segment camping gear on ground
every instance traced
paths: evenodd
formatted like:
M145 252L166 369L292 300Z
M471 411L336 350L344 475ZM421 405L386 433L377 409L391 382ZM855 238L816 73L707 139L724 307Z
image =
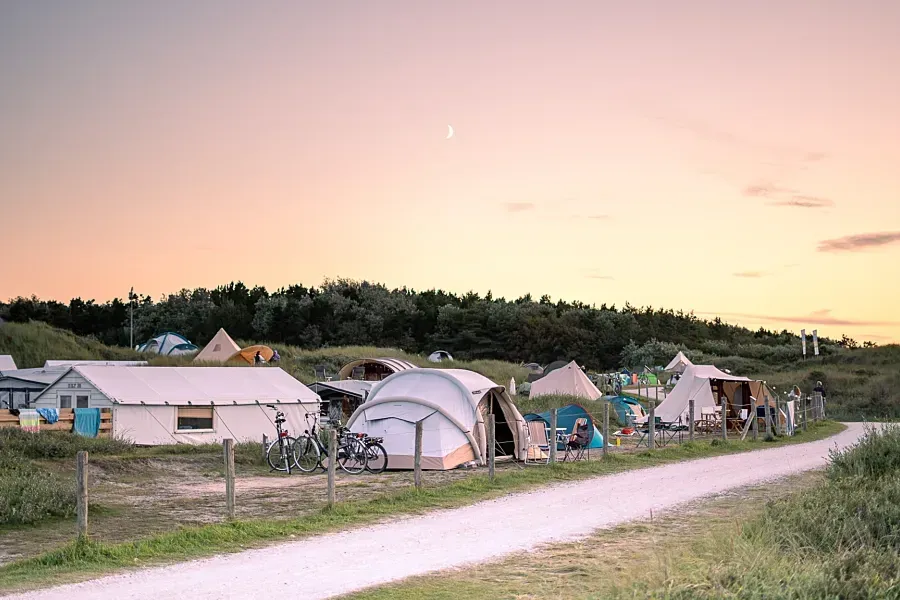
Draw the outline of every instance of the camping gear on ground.
M19 414L19 421L20 427L23 431L34 432L38 432L40 428L40 418L36 409L20 409Z
M53 424L57 422L59 418L59 416L56 408L37 408L36 410L39 415L49 424Z
M95 438L99 434L100 422L101 417L99 408L74 408L74 424L73 428L75 433L86 437Z

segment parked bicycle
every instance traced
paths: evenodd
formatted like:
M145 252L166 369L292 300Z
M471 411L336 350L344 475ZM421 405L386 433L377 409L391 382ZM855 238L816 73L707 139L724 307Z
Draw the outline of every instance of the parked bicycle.
M321 440L316 417L311 414L306 414L307 428L302 435L293 444L293 456L296 467L305 472L312 472L321 466L323 470L327 468L324 459L330 459L327 446ZM338 440L336 461L338 466L347 473L358 474L366 470L368 451L364 443L347 429L343 427L337 427Z
M371 437L366 434L357 434L362 441L366 449L367 455L366 470L371 473L376 474L382 473L387 469L388 463L388 455L383 445L384 438L380 437Z
M275 424L277 435L276 440L270 443L266 451L266 458L269 465L273 471L285 471L289 474L291 473L292 463L295 463L293 450L296 444L295 438L290 437L288 430L282 427L286 420L284 413L279 410L273 405L266 405L276 412L275 419Z

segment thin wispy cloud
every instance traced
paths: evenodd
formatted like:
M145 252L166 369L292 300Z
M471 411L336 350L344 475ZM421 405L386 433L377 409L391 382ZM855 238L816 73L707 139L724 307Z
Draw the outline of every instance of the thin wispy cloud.
M771 202L767 205L774 206L806 208L825 208L834 206L834 202L830 199L812 196L800 195L795 195L789 199Z
M584 277L588 279L601 280L614 280L614 277L608 274L604 271L597 269L593 269L585 271Z
M845 326L870 326L874 327L897 326L900 322L857 320L835 317L831 315L831 310L823 309L804 316L767 315L747 313L733 313L699 312L695 314L706 316L716 316L724 318L743 319L766 323L782 323L806 326L810 327L818 325Z
M536 204L529 202L506 202L502 204L506 211L512 213L518 213L533 210L536 208Z
M759 271L744 271L740 272L733 273L733 277L744 278L760 278L766 275L766 273Z
M900 243L900 231L882 232L854 235L833 239L821 241L818 246L818 252L853 252Z
M750 197L777 198L786 194L796 194L797 190L781 187L775 184L767 182L760 182L747 185L742 191L743 195Z

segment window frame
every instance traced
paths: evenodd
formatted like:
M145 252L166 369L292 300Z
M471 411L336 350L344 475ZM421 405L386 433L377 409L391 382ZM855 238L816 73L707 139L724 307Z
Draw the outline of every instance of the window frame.
M210 432L215 432L215 409L211 406L176 406L175 423L175 434L184 434ZM188 419L209 419L210 427L181 428L181 418ZM182 412L188 414L182 416Z

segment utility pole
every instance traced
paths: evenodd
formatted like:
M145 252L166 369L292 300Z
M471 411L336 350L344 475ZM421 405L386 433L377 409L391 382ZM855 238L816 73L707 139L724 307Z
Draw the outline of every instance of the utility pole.
M132 287L129 293L130 322L130 343L129 348L132 349L134 348L133 338L134 318L134 302L135 296Z

